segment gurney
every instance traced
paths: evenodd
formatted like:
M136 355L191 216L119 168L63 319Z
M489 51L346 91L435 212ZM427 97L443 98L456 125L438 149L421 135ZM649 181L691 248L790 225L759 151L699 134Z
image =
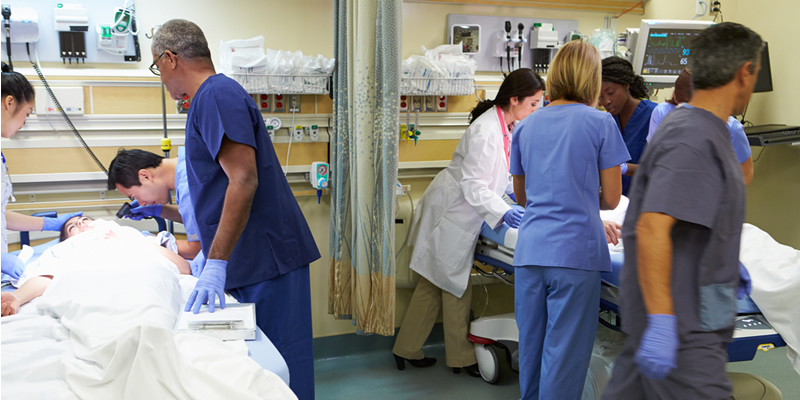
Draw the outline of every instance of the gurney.
M289 383L289 371L286 362L273 344L257 326L256 331L255 340L250 340L244 341L249 357L256 362L264 369L273 373L288 385ZM45 243L33 247L34 253L30 260L25 264L28 266L35 265L36 259L44 253L44 251L58 243L58 238ZM181 285L182 289L191 289L194 285L192 279L197 280L189 276L181 276ZM2 291L12 291L16 289L11 286L7 275L2 276L3 284ZM33 302L20 307L20 314L27 309L35 309ZM4 324L4 339L8 330L13 324ZM21 235L23 240L27 242L27 235ZM35 314L35 311L27 311L28 313ZM163 227L162 222L158 226ZM229 303L233 298L229 298ZM7 343L3 343L4 347Z
M514 312L492 316L479 318L472 321L468 338L474 344L480 372L485 381L492 383L497 382L499 375L498 353L504 353L512 369L518 372L518 345L519 335ZM749 297L739 301L739 315L736 319L734 341L728 344L729 362L753 360L757 350L765 351L786 345L782 338L772 327ZM475 264L472 269L482 276L496 278L509 285L513 285L513 256L517 241L518 229L509 228L504 222L497 229L492 229L484 223L475 251ZM618 301L619 274L624 264L624 254L611 252L612 271L601 275L602 283L599 309L599 323L619 332L621 326ZM601 358L593 355L587 380L587 390L599 395L610 377L608 363Z

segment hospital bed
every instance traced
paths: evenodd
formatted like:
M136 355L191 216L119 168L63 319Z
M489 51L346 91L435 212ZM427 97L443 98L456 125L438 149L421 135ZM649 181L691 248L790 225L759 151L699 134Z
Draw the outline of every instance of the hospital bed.
M499 378L499 354L504 353L512 369L518 372L518 345L519 335L514 313L478 318L471 322L469 340L474 343L479 369L484 380L494 384ZM739 315L736 319L733 342L728 344L729 362L753 360L757 350L767 351L773 348L787 345L782 338L770 325L749 297L739 301ZM509 285L513 285L513 258L517 240L518 230L510 228L504 223L494 230L484 222L475 252L476 265L472 268L479 274L488 277L496 278ZM611 253L612 272L603 273L599 309L599 322L613 330L619 331L621 327L618 302L619 275L624 263L623 253ZM584 398L590 393L600 394L610 378L610 369L607 361L597 355L593 355L584 393Z
M247 347L250 358L256 362L263 368L274 373L288 385L290 377L288 367L285 361L275 346L266 336L260 328L256 327L256 335L254 340L250 340L244 341ZM44 251L58 243L59 239L57 238L43 244L33 246L34 254L25 265L32 265ZM4 274L2 276L2 292L16 290L10 283L10 277ZM28 232L20 232L21 244L29 245L30 243ZM166 222L161 218L155 217L159 231L166 230ZM56 212L50 212L34 214L34 216L41 216L56 217ZM10 253L17 254L20 250Z

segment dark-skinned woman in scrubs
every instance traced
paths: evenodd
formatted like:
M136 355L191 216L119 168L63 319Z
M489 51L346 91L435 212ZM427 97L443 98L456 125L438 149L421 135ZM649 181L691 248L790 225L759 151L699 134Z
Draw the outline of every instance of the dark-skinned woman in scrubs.
M627 196L633 174L646 145L652 111L658 104L647 100L649 96L642 77L635 74L631 63L624 59L617 57L608 57L602 61L602 85L600 97L600 104L614 117L631 157L630 161L621 166L622 178L622 194Z

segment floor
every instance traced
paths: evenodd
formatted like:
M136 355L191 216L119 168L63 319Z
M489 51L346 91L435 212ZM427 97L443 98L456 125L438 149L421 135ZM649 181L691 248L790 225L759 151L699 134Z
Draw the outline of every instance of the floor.
M315 362L316 398L320 400L333 399L361 400L379 398L383 400L418 399L519 399L519 376L505 363L501 362L502 367L499 381L493 385L486 383L480 378L472 378L464 372L457 375L444 365L444 346L435 331L424 348L426 356L437 358L438 362L430 368L417 368L407 365L404 371L397 370L391 351L392 338L367 339L353 335L347 342L329 343L324 344L327 349L318 349L315 342L315 352L319 358ZM752 361L728 363L728 371L749 373L765 378L782 391L785 400L800 400L800 377L792 368L786 354L786 348L782 347L765 352L759 352ZM372 342L364 345L359 342Z

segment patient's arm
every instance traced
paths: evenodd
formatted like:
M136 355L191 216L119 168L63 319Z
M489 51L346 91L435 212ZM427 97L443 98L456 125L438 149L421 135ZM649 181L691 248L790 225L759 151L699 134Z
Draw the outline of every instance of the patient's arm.
M170 261L174 263L178 268L181 274L191 275L191 268L188 261L187 261L179 255L161 246L154 244L156 243L146 242L155 248L157 252L165 257Z
M201 250L201 243L198 241L176 240L178 250L178 254L187 259L194 259Z
M0 309L2 316L15 315L18 311L19 307L37 297L41 296L52 280L52 276L39 276L31 278L27 281L18 289L13 292L2 292Z

